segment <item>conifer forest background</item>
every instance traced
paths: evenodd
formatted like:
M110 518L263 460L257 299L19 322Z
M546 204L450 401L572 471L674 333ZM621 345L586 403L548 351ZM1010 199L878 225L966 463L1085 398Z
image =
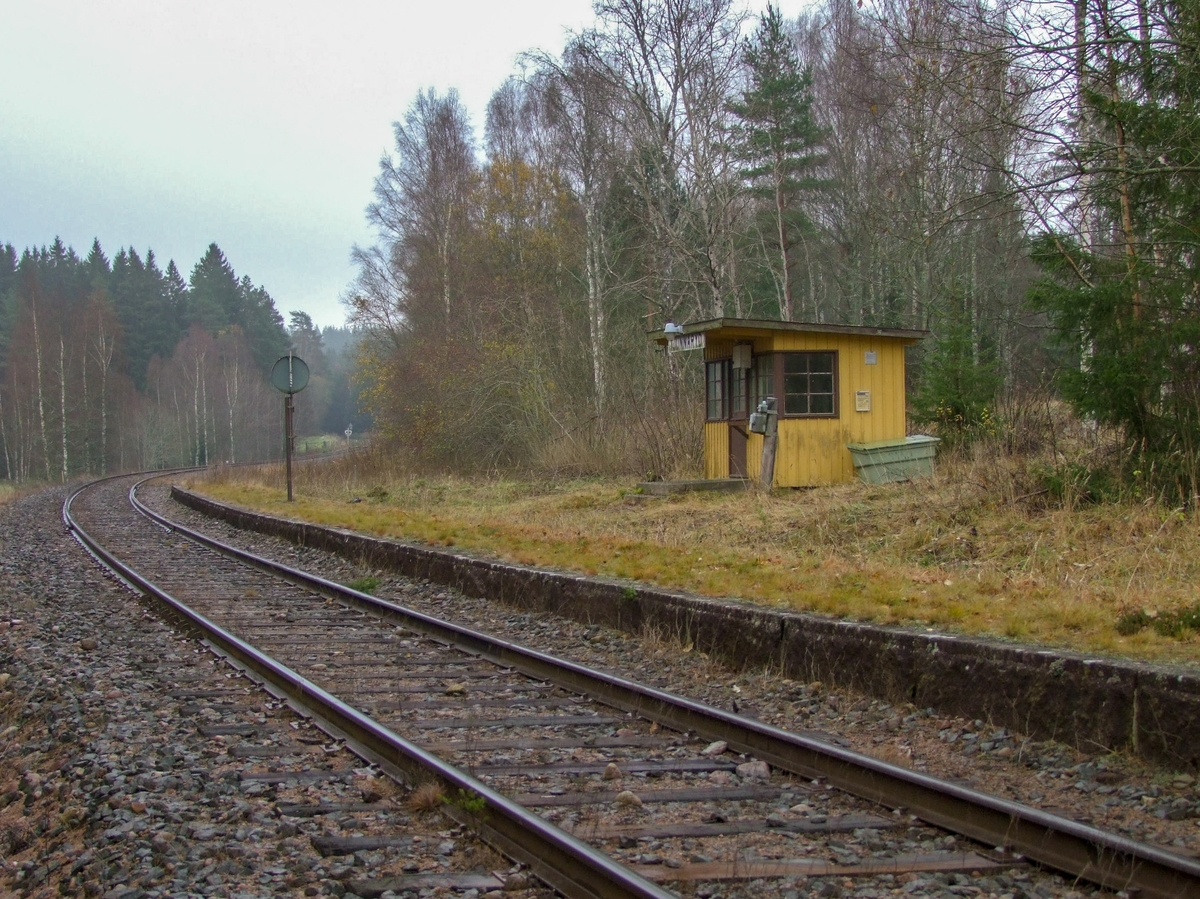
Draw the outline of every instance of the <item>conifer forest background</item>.
M239 278L215 242L185 279L173 260L161 270L152 249L141 256L132 248L119 250L110 261L97 240L84 258L58 240L49 246L18 253L11 244L0 246L0 349L4 354L0 385L0 472L12 481L66 481L76 475L276 458L282 454L282 395L266 381L272 364L292 347L313 372L297 425L303 434L342 430L349 422L342 419L356 406L349 378L353 337L347 329L316 329L306 313L292 312L289 330L269 294L246 277Z
M697 354L666 355L647 336L664 325L726 316L928 329L931 336L909 357L911 422L961 445L986 435L1017 451L1023 423L1065 402L1081 420L1118 436L1129 469L1161 471L1166 489L1196 496L1200 424L1200 0L823 0L795 21L769 7L758 16L731 0L596 0L594 26L571 36L562 52L530 50L493 94L483 123L472 123L455 91L422 90L396 122L367 213L378 239L352 250L361 274L343 297L354 342L355 387L381 441L424 463L460 469L518 468L670 475L695 470L700 447L703 385ZM289 334L266 292L237 277L214 246L188 277L124 250L107 263L98 247L81 260L59 246L0 259L0 294L5 300L0 440L8 477L64 477L77 471L255 456L269 451L276 400L263 385L264 365L314 328L296 318ZM309 426L341 432L349 410L342 398Z

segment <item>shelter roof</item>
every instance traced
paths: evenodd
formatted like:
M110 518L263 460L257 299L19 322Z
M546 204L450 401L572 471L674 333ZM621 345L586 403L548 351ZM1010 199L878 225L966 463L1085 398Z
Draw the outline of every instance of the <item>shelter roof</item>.
M721 332L712 335L726 338L761 337L776 332L817 333L853 335L897 339L909 346L928 336L930 332L925 330L888 328L820 323L729 318L720 318L688 323L681 326L682 331L670 332L665 330L650 332L654 340L665 347L673 337L702 333Z

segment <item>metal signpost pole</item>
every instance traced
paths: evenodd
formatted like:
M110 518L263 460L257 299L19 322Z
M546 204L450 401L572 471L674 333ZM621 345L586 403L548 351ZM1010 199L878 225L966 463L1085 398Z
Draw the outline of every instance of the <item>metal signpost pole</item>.
M306 387L309 379L309 371L305 362L289 351L288 355L278 359L271 371L271 383L285 395L284 410L287 502L293 501L292 459L294 448L294 395Z
M292 460L294 448L294 355L289 351L288 356L288 385L289 389L286 395L285 427L286 431L286 462L287 502L293 502Z
M292 464L294 441L294 430L293 421L294 411L293 394L289 393L284 397L285 409L285 444L286 466L287 498L288 503L293 501L293 487Z

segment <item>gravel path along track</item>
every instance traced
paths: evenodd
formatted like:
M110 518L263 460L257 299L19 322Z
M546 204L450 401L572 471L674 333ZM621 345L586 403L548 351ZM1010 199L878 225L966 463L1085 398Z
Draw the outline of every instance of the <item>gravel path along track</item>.
M1052 741L1030 741L1020 734L991 727L988 722L945 717L911 706L896 706L822 684L794 682L769 671L733 671L656 634L629 635L608 628L586 627L572 620L531 615L431 584L359 567L339 557L274 538L235 529L172 502L165 486L153 485L140 496L184 523L236 545L343 583L368 575L380 579L374 594L430 614L445 617L581 663L617 673L723 708L737 707L773 725L826 732L839 745L1045 809L1200 858L1200 781L1190 775L1157 769L1117 754L1086 755Z
M243 683L230 670L172 630L104 576L63 531L58 515L64 493L48 490L0 509L0 846L0 887L29 895L103 895L118 899L163 895L341 895L347 869L397 860L321 857L311 837L318 832L363 831L363 818L298 825L281 821L274 806L281 797L245 789L237 775L246 763L199 729L217 712L195 694ZM917 709L894 707L817 685L789 682L767 673L731 672L657 635L632 636L529 615L456 594L435 584L416 583L259 535L236 532L168 501L165 488L154 487L144 496L180 519L228 541L345 583L368 574L381 578L378 595L591 665L613 670L727 708L735 702L773 724L824 731L844 745L1129 834L1191 855L1200 850L1200 794L1191 778L1145 768L1116 757L1085 757L1052 743L1033 743L978 722L939 718ZM409 854L414 865L439 865L437 847L457 842L456 852L484 852L435 816L430 821L396 806L380 814L388 826L401 823L415 835ZM305 744L326 763L352 772L328 790L343 801L381 790L373 772L311 731ZM949 878L921 875L849 890L845 895L964 895ZM1092 892L1060 882L1052 888L1003 873L991 879L986 896L1063 895ZM295 742L308 726L283 707L249 720L268 729L286 728ZM789 886L794 897L843 893L841 883L814 881Z
M372 871L425 873L435 878L466 868L508 869L508 863L439 814L424 814L404 807L394 784L278 702L263 706L263 692L188 636L177 632L106 575L63 529L59 514L66 491L50 489L0 508L0 896L133 898L180 897L344 896L347 883ZM406 835L401 845L345 856L321 854L330 838L379 832ZM288 806L341 806L337 814L281 815ZM534 886L506 894L511 899L536 899L544 892Z

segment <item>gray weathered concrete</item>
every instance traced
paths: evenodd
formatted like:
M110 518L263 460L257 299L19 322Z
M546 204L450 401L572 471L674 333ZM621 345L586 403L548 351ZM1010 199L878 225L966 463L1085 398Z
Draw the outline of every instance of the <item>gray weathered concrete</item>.
M449 585L469 595L489 597L520 608L544 611L637 633L648 627L683 640L735 667L772 666L791 677L840 685L895 702L908 701L949 714L981 719L1043 739L1054 738L1090 751L1127 751L1180 770L1200 769L1200 672L1042 649L1037 647L858 623L778 610L743 602L705 598L630 582L538 569L247 512L175 488L172 495L188 506L243 527L359 559L368 564Z

